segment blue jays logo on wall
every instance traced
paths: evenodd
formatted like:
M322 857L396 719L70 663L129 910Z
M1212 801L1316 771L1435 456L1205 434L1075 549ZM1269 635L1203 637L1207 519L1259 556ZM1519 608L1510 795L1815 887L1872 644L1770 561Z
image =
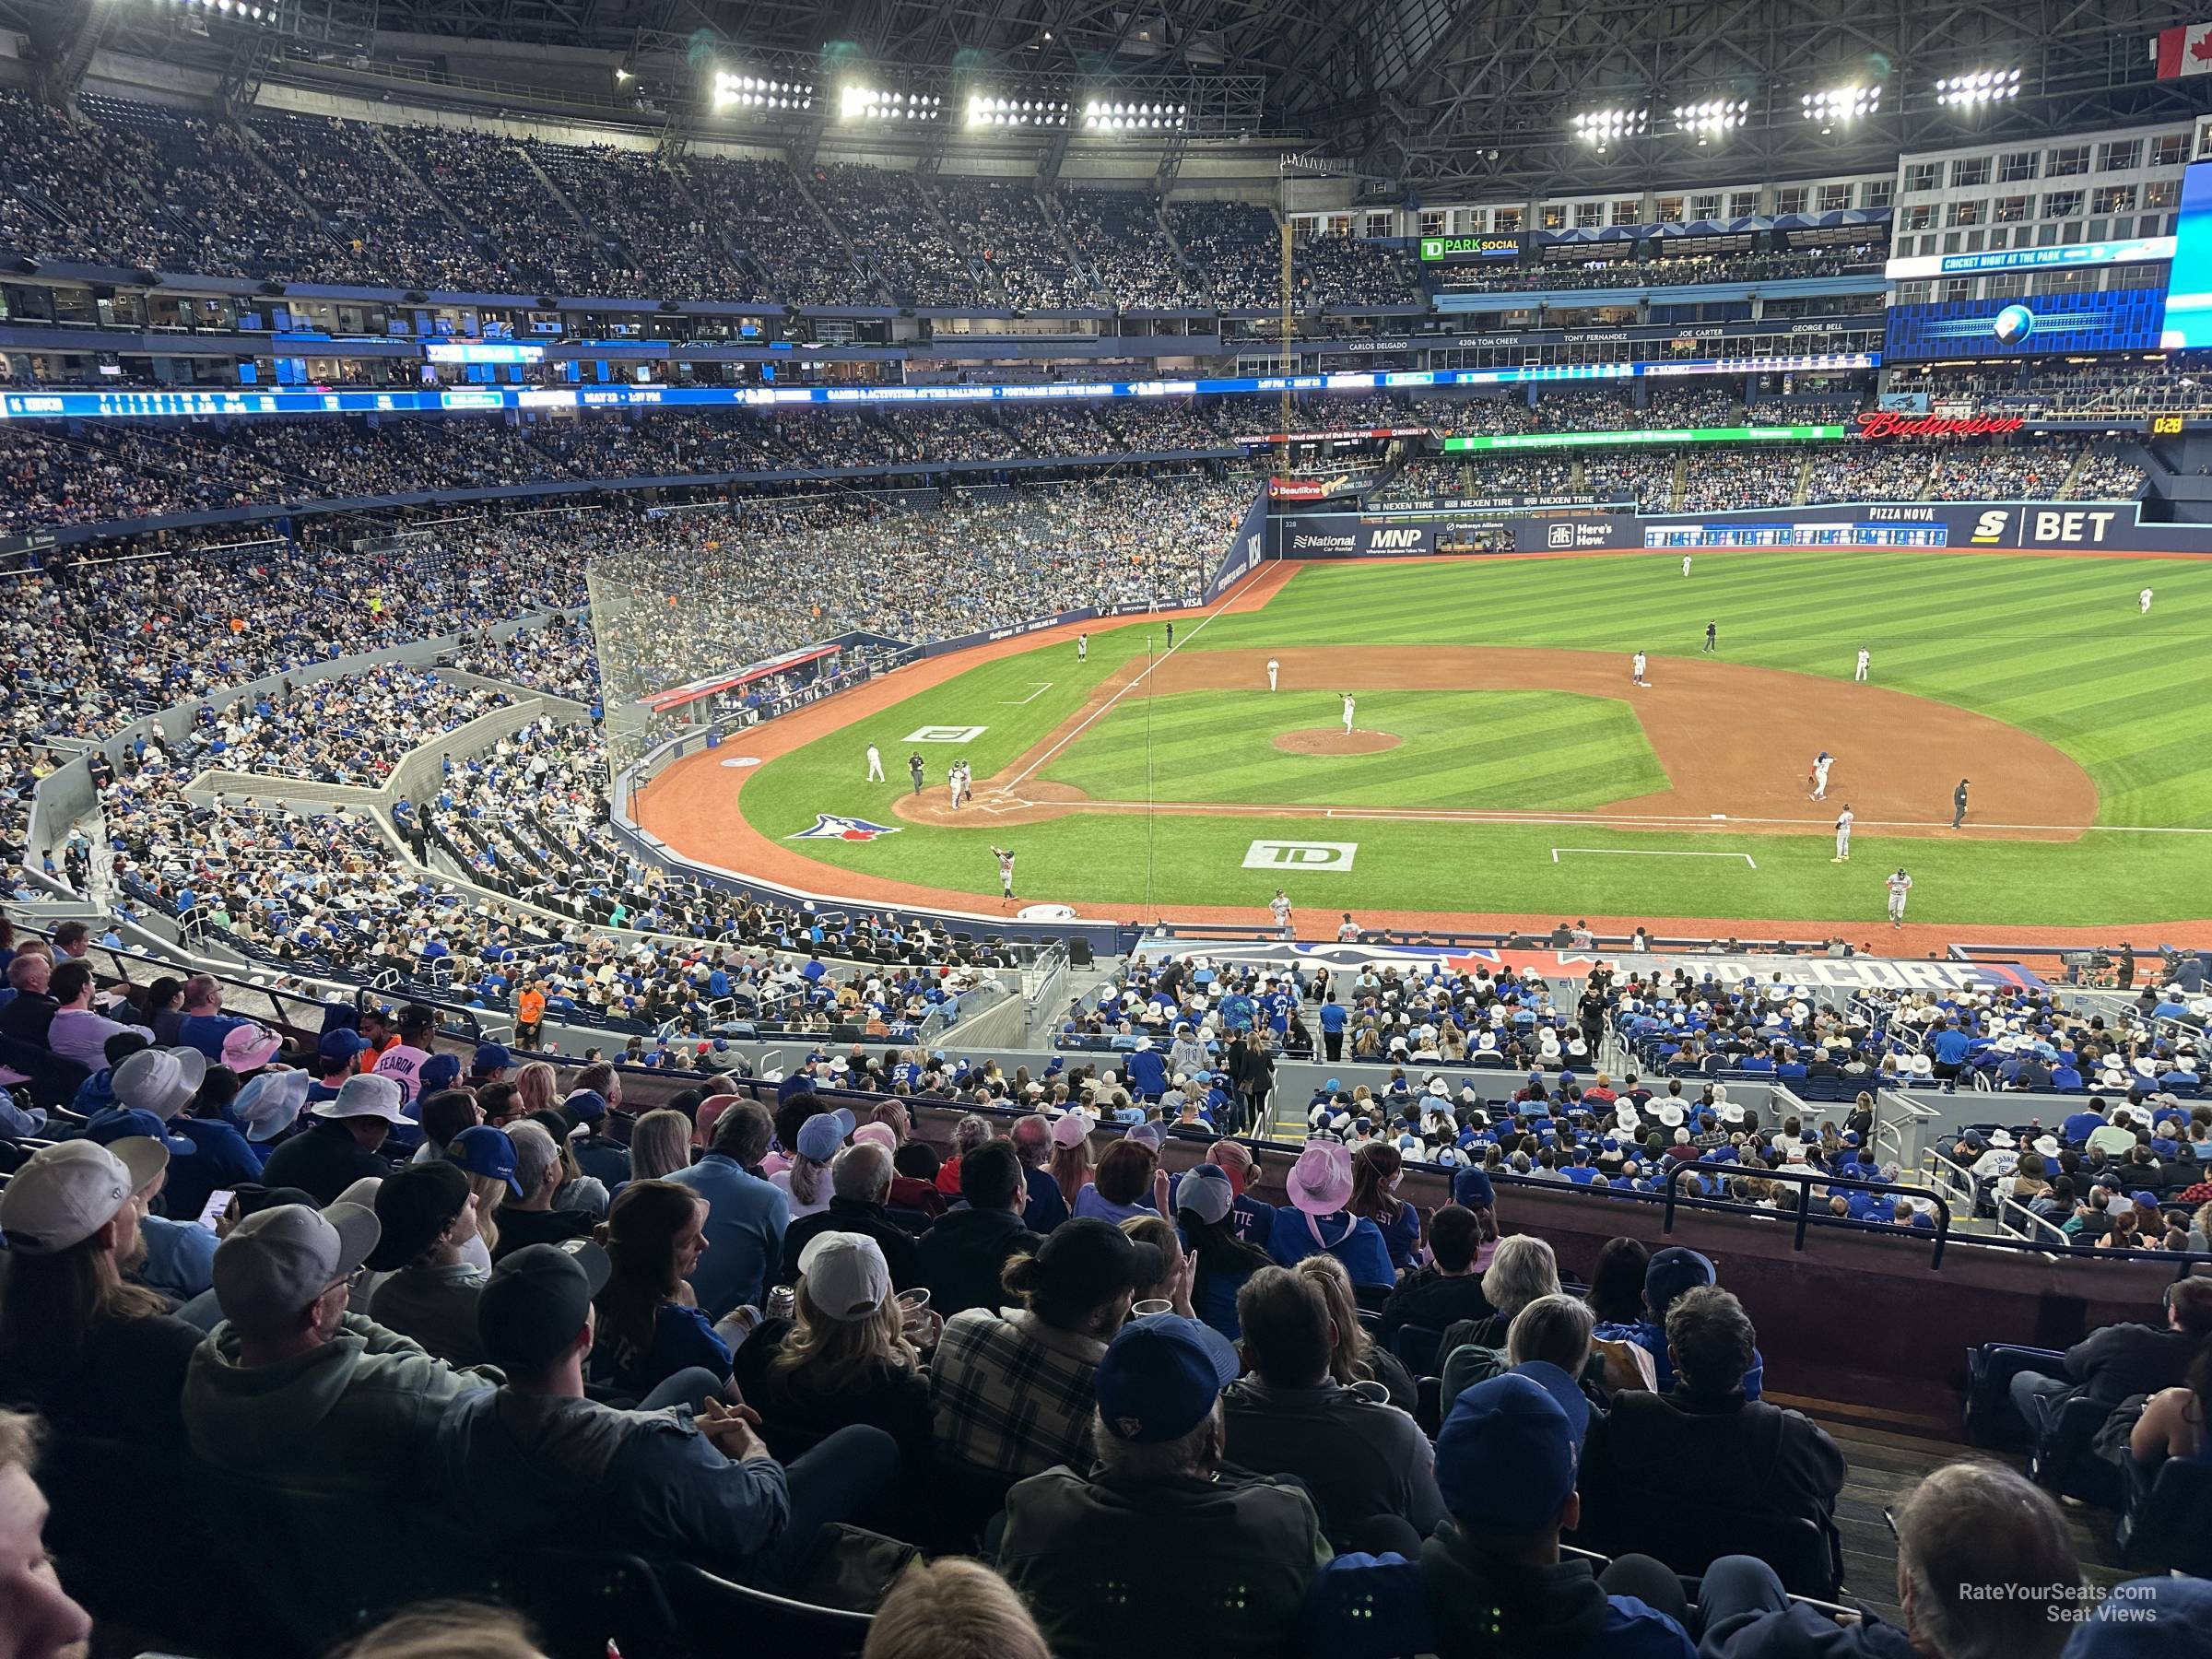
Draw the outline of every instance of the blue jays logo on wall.
M2036 317L2026 306L2015 304L2006 306L1998 312L1992 324L1992 332L1998 342L2006 346L2016 346L2025 341L2034 330Z
M870 841L899 831L896 826L885 826L863 819L834 815L818 814L814 825L787 838L795 840L813 839L830 839L847 841Z

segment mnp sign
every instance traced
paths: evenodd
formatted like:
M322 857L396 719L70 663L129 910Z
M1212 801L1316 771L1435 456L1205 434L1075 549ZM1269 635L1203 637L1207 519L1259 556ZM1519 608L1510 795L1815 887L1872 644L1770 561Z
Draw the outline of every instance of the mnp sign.
M1358 843L1288 841L1256 840L1251 842L1242 863L1243 868L1306 873L1349 871L1353 865Z

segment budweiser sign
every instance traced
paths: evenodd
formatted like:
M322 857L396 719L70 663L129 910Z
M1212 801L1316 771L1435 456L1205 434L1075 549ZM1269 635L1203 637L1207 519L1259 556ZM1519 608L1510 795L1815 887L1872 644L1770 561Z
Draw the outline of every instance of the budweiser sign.
M1855 417L1855 436L1862 440L1957 438L2005 435L2019 430L2027 424L2022 418L1927 416L1884 411L1866 411Z

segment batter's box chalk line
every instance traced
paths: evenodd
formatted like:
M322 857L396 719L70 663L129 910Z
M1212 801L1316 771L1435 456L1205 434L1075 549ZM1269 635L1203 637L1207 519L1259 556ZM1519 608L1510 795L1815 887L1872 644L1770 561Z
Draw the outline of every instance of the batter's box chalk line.
M991 813L1003 813L1021 810L1040 805L1020 797L1002 794L991 801L981 804L983 811Z
M1732 860L1740 859L1749 867L1756 870L1756 864L1750 853L1739 852L1716 852L1644 849L1591 849L1566 847L1550 848L1551 860L1555 865L1560 863L1564 854L1608 856L1650 856Z

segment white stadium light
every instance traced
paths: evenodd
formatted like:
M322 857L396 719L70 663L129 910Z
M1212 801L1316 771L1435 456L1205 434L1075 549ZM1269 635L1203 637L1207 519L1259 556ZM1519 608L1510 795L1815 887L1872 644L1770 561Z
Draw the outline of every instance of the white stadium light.
M1618 141L1645 136L1649 127L1649 111L1623 107L1604 109L1578 113L1570 124L1575 137L1602 152Z
M1751 101L1742 99L1715 99L1675 107L1672 114L1678 133L1695 135L1699 144L1705 145L1713 138L1742 126L1749 114Z
M718 70L714 80L712 100L717 110L732 107L768 110L794 110L811 107L812 85L788 83L743 73Z
M1883 89L1878 83L1872 86L1850 85L1801 95L1801 112L1804 119L1819 121L1823 134L1831 131L1834 126L1877 113Z
M1935 84L1937 104L1970 107L2018 97L2023 72L2017 67L2007 70L1986 70L1937 79Z

